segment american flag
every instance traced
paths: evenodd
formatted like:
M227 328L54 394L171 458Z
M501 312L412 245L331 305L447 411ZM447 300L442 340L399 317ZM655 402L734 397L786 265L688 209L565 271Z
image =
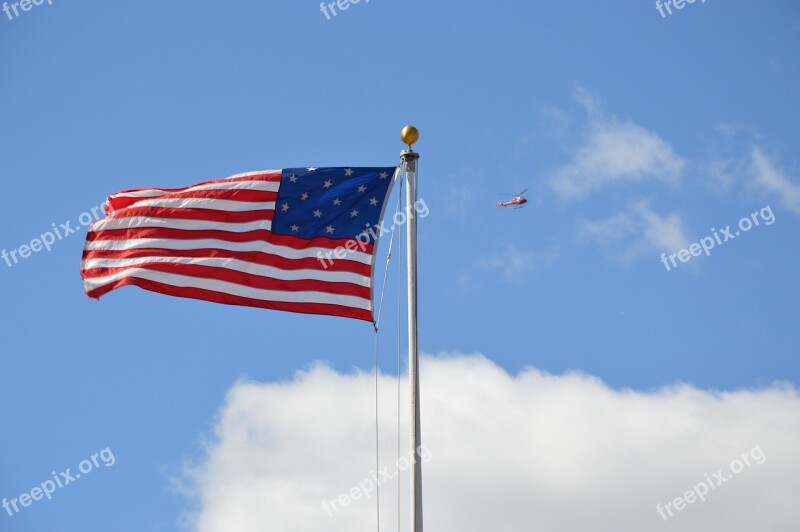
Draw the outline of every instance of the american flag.
M95 299L125 284L169 295L235 305L373 320L373 268L380 220L394 179L396 167L313 168L309 167L246 173L178 189L145 188L125 190L107 198L107 216L90 226L84 249L81 271L87 295Z

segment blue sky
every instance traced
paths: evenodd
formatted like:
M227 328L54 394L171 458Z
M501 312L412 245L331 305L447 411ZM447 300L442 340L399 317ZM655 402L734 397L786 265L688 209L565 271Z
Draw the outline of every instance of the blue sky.
M800 4L784 1L707 0L662 17L650 1L456 3L362 1L327 21L316 2L65 2L53 0L11 19L0 11L0 59L4 98L0 99L1 249L13 250L69 219L75 228L80 215L120 189L149 186L178 187L252 170L304 166L388 166L398 162L400 127L412 123L421 131L419 191L431 214L420 222L420 347L425 353L479 353L513 376L529 366L556 376L575 370L599 378L613 389L645 393L682 382L702 390L762 389L779 380L792 390L800 380L798 357L800 169L796 148L800 133ZM338 372L372 369L372 326L358 321L221 306L123 288L96 302L85 298L78 274L85 229L10 267L0 261L3 429L0 433L0 497L14 498L108 446L117 460L11 516L0 509L0 530L177 530L191 506L175 486L187 463L204 463L229 392L242 378L262 383L287 382L319 360ZM768 207L775 218L667 272L660 259ZM382 370L393 373L397 312L392 280L384 314ZM495 202L527 187L525 209L496 209Z

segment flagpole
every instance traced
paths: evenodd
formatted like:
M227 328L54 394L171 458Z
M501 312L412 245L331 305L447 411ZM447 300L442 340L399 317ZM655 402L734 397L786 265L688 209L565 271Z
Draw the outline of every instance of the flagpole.
M416 168L419 154L413 151L412 146L419 138L418 130L412 126L405 126L401 133L401 138L409 149L401 151L401 161L405 169L407 178L406 199L407 231L407 273L408 295L408 338L409 360L409 381L411 392L411 440L413 456L413 466L410 479L411 527L411 532L423 532L422 505L422 474L420 453L421 441L421 432L419 394L418 353L417 302L417 231L415 211L416 193Z

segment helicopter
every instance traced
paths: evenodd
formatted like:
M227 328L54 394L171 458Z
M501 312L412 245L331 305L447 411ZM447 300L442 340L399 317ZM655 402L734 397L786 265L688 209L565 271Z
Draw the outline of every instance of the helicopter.
M515 195L509 201L505 202L497 201L497 207L513 207L516 209L522 208L528 200L522 195L528 190L527 188Z

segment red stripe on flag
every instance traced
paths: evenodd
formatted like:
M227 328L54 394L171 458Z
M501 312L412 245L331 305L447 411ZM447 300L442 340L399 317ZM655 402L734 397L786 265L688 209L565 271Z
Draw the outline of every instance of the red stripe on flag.
M119 192L108 197L108 204L112 211L120 210L134 203L147 199L147 197L134 197L125 195L150 190L160 191L170 195L180 193L192 188L206 185L252 181L281 182L281 171L273 172L256 173L251 175L202 182L188 187L176 188L172 189L168 188L149 187L126 189Z
M132 217L143 217L215 221L231 223L240 223L263 220L272 220L274 216L274 209L268 209L241 211L236 212L194 208L159 207L130 207L120 211L116 211L106 218L121 219Z
M106 293L122 286L133 285L151 291L171 296L203 300L223 304L245 306L307 314L319 314L337 316L369 321L373 320L371 311L336 305L317 303L292 303L268 301L249 298L198 288L182 288L158 282L132 277L126 277L114 283L86 293L89 297L98 298Z
M309 239L304 239L288 235L281 235L265 230L258 230L239 233L235 232L215 230L190 230L153 227L116 229L87 232L86 242L109 240L125 240L149 238L154 239L175 239L182 240L205 239L215 239L233 242L249 242L258 241L299 250L317 247L334 250L338 247L345 248L352 239L336 239L325 237ZM371 254L374 244L364 244L364 253ZM361 251L361 246L356 240L352 246L356 251Z
M200 249L180 250L149 248L118 250L84 250L82 257L84 261L91 259L129 259L151 257L204 258L202 257L236 259L261 265L274 267L284 270L295 270L304 269L323 270L333 272L346 272L353 273L367 277L371 276L371 266L362 262L343 259L336 259L332 261L325 260L324 263L317 258L308 258L290 259L271 254L259 252L240 252L229 250L205 248Z
M369 300L371 296L371 290L367 287L357 285L352 283L330 282L309 279L299 280L285 280L251 274L225 268L175 263L151 262L124 267L94 268L84 270L84 278L91 278L104 277L120 272L137 268L157 271L200 278L213 279L235 283L244 286L266 290L294 292L311 291L354 296Z

